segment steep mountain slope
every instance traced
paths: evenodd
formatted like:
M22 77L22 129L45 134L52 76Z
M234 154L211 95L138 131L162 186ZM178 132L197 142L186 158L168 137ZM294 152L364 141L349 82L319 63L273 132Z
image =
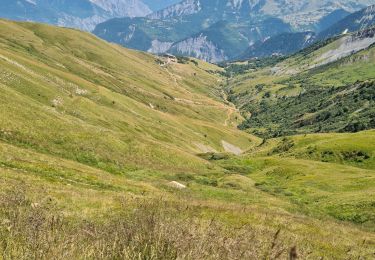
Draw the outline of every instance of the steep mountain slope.
M333 25L347 17L347 16L351 14L351 13L343 9L338 9L320 19L318 23L315 26L315 31L320 32L321 32L327 29Z
M285 33L271 37L263 41L259 41L255 44L250 46L246 51L236 58L243 60L258 57L268 57L274 54L281 55L287 55L292 54L302 49L307 47L313 43L344 34L361 30L370 27L375 24L375 20L373 20L374 15L373 14L375 6L371 6L349 15L345 10L339 9L324 17L316 25L316 29L319 33L306 32L300 33L299 32L293 33ZM345 18L339 19L342 15Z
M0 17L17 20L35 21L53 24L61 26L77 28L90 31L94 29L95 25L109 19L116 17L131 17L144 16L150 13L151 11L144 3L139 0L70 0L66 1L60 0L23 0L17 1L7 0L3 0L1 9L0 10Z
M374 177L373 131L349 135L302 136L293 138L296 147L286 154L290 140L274 139L266 142L235 128L243 120L222 91L225 80L219 67L194 59L186 58L161 57L126 49L103 41L92 35L75 30L30 23L0 21L0 206L0 223L1 257L8 259L77 259L81 258L134 259L190 259L237 259L288 258L291 253L301 258L364 259L372 257L375 240L374 199ZM339 150L335 145L338 141L342 144Z
M205 72L211 68L202 63L185 65L174 63L163 65L166 61L144 54L126 51L98 40L93 36L71 31L65 36L62 30L31 24L16 24L1 21L1 75L3 92L2 115L1 120L4 127L1 137L16 145L24 144L39 151L45 151L68 158L95 164L107 168L137 167L140 163L145 166L183 168L190 164L205 165L201 160L193 159L192 154L200 152L202 146L217 151L226 151L221 142L228 142L244 150L251 144L251 137L233 129L224 127L224 124L230 125L235 116L233 108L220 103L219 77ZM101 149L93 154L91 149L95 146ZM36 114L44 120L34 122ZM15 30L15 35L5 35L10 30ZM174 158L181 158L182 164L174 162ZM19 111L23 107L28 107L28 111ZM150 157L145 162L145 151ZM27 132L36 134L29 138ZM28 61L29 54L34 59ZM191 161L186 164L184 158ZM55 141L59 144L51 146ZM220 130L217 125L223 126ZM12 115L18 111L18 115Z
M117 19L108 21L97 26L94 33L100 37L110 41L118 43L124 46L152 52L171 52L176 54L187 55L196 54L196 56L208 61L219 61L225 58L232 58L245 50L250 43L283 32L290 32L291 28L280 19L265 17L261 19L257 13L250 16L250 13L257 8L249 4L239 6L228 3L227 0L214 1L202 0L187 0L150 15L146 18L130 19Z
M226 22L218 22L207 29L200 32L199 33L181 41L172 44L168 51L169 52L179 55L196 57L204 60L208 60L212 62L218 62L230 59L236 56L244 51L244 47L248 46L248 41L244 34L238 31L239 29L236 25ZM275 19L269 19L257 24L255 24L249 27L250 33L248 35L250 39L258 39L262 37L260 32L272 35L277 34L279 29L282 28L287 31L289 30L288 26L281 24L279 20Z
M365 5L368 1L282 1L243 1L221 0L216 1L204 0L186 0L149 15L145 18L133 19L122 19L110 20L97 26L93 33L109 41L118 43L124 46L154 53L167 52L180 55L192 55L211 62L216 62L237 57L257 41L264 41L269 38L284 33L289 33L295 30L315 29L321 19L338 9L347 11L337 12L331 15L318 26L325 27L331 21L336 21L344 12L357 10Z
M244 128L249 128L259 134L267 137L300 133L341 131L342 132L354 132L375 127L374 101L375 95L374 90L375 30L371 28L354 34L332 39L322 43L318 43L283 61L264 68L260 68L234 78L230 84L231 100L237 104L248 117L248 121L241 126ZM245 66L251 67L251 63Z
M324 39L345 33L356 32L354 31L362 30L368 27L375 25L375 4L367 8L363 9L348 16L342 20L338 22L318 35L318 39Z
M264 15L282 19L287 23L292 25L294 29L299 30L309 28L318 22L322 18L334 11L340 8L341 10L352 11L360 9L373 3L373 0L361 0L357 1L347 0L341 0L309 1L305 0L301 1L292 0L288 1L278 0L268 0L264 1L260 0L242 0L238 1L228 0L220 0L215 2L202 0L186 0L174 6L169 7L165 9L150 15L150 18L157 19L173 18L182 14L195 14L200 12L205 9L208 10L209 6L214 7L211 11L220 17L219 19L231 19L229 14L233 14L237 17L243 15L250 16Z
M274 1L258 1L262 6L262 12L265 14L275 16L280 18L292 25L294 29L301 30L309 30L313 29L314 25L327 15L338 9L343 9L350 12L360 9L373 3L372 0L357 1L347 0L328 0L322 1L316 0L304 1L294 1L296 0L286 1L279 0Z
M275 55L281 56L295 53L297 51L305 48L312 44L315 40L316 34L313 32L303 32L299 33L285 33L274 36L269 38L264 41L257 42L251 46L242 54L237 58L242 59L248 59L257 57L260 58L265 57L269 57Z
M133 17L144 16L150 13L151 11L148 6L144 4L141 0L88 0L92 3L98 6L107 12L113 17Z

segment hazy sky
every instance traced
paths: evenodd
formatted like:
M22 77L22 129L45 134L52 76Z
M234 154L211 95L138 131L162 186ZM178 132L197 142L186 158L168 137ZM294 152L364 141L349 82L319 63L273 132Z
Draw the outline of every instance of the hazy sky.
M149 6L152 10L158 10L173 4L182 1L180 0L143 0L143 2Z

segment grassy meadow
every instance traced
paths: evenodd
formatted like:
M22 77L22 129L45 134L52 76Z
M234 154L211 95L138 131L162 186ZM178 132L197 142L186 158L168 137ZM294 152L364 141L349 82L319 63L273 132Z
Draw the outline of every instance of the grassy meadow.
M0 259L304 259L373 259L375 251L375 155L374 130L350 133L311 134L263 139L236 128L245 119L229 101L223 90L227 84L220 67L195 60L181 63L144 53L128 50L101 40L87 33L44 25L0 20Z

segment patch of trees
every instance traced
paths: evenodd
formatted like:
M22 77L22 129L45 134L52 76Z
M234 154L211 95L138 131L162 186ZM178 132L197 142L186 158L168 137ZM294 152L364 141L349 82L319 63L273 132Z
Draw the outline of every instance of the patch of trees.
M294 134L325 132L355 132L375 128L375 81L370 81L366 82L360 82L350 85L335 88L311 86L304 85L305 91L298 96L280 98L275 100L271 100L265 95L260 102L248 104L243 108L252 114L252 117L248 119L240 125L240 129L251 129L253 133L261 136L265 138L276 137Z
M283 56L271 56L273 57L260 58L262 59L256 58L252 59L242 63L223 63L217 64L221 67L225 69L222 73L223 76L230 77L237 75L245 74L247 72L251 70L255 70L269 66L273 66L287 58Z

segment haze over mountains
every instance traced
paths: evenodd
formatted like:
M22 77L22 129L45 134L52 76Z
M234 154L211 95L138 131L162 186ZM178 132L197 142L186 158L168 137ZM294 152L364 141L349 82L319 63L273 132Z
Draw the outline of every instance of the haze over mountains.
M371 4L375 4L375 0L362 0L356 1L348 0L300 1L268 0L264 1L256 0L213 0L162 0L158 1L144 0L45 0L25 0L15 1L5 0L0 12L0 16L11 19L43 22L68 27L72 27L94 32L98 36L106 40L131 48L154 53L170 53L183 56L191 56L208 61L213 62L243 58L262 57L272 55L287 55L305 47L321 37L317 35L350 14ZM285 42L292 43L285 46Z
M99 23L115 17L129 17L144 16L151 13L151 9L140 0L20 0L16 1L12 0L1 0L0 17L18 20L34 21L52 24L60 26L78 28L84 30L91 31Z
M177 3L181 1L182 0L143 0L143 1L151 10L156 11L160 10L169 6Z
M236 1L220 0L216 1L202 0L185 0L175 5L153 13L143 18L129 19L131 18L114 19L98 25L94 31L95 34L109 41L115 42L125 46L155 53L168 52L179 55L194 56L208 61L215 62L236 58L250 46L258 42L263 42L271 37L286 33L310 30L319 31L327 28L350 13L358 10L375 1L350 1L346 0L338 1Z
M339 21L330 27L320 33L318 39L325 39L337 35L341 33L353 32L355 31L362 30L375 24L375 5L373 5L361 10L350 15Z
M12 0L1 0L0 17L16 20L34 21L52 24L60 26L77 28L88 31L93 30L97 24L116 17L138 17L145 16L150 13L164 8L179 1L180 0L90 0L20 0L16 1Z
M320 20L317 28L321 28L315 32L311 31L306 32L286 33L280 34L269 38L264 41L259 41L250 47L238 57L239 59L260 58L268 57L274 55L287 55L292 54L307 47L315 42L322 41L332 37L357 31L362 30L375 25L375 4L354 13L350 14L340 9ZM331 26L327 26L327 21L332 22ZM332 14L338 15L334 20ZM342 19L335 19L342 16Z

